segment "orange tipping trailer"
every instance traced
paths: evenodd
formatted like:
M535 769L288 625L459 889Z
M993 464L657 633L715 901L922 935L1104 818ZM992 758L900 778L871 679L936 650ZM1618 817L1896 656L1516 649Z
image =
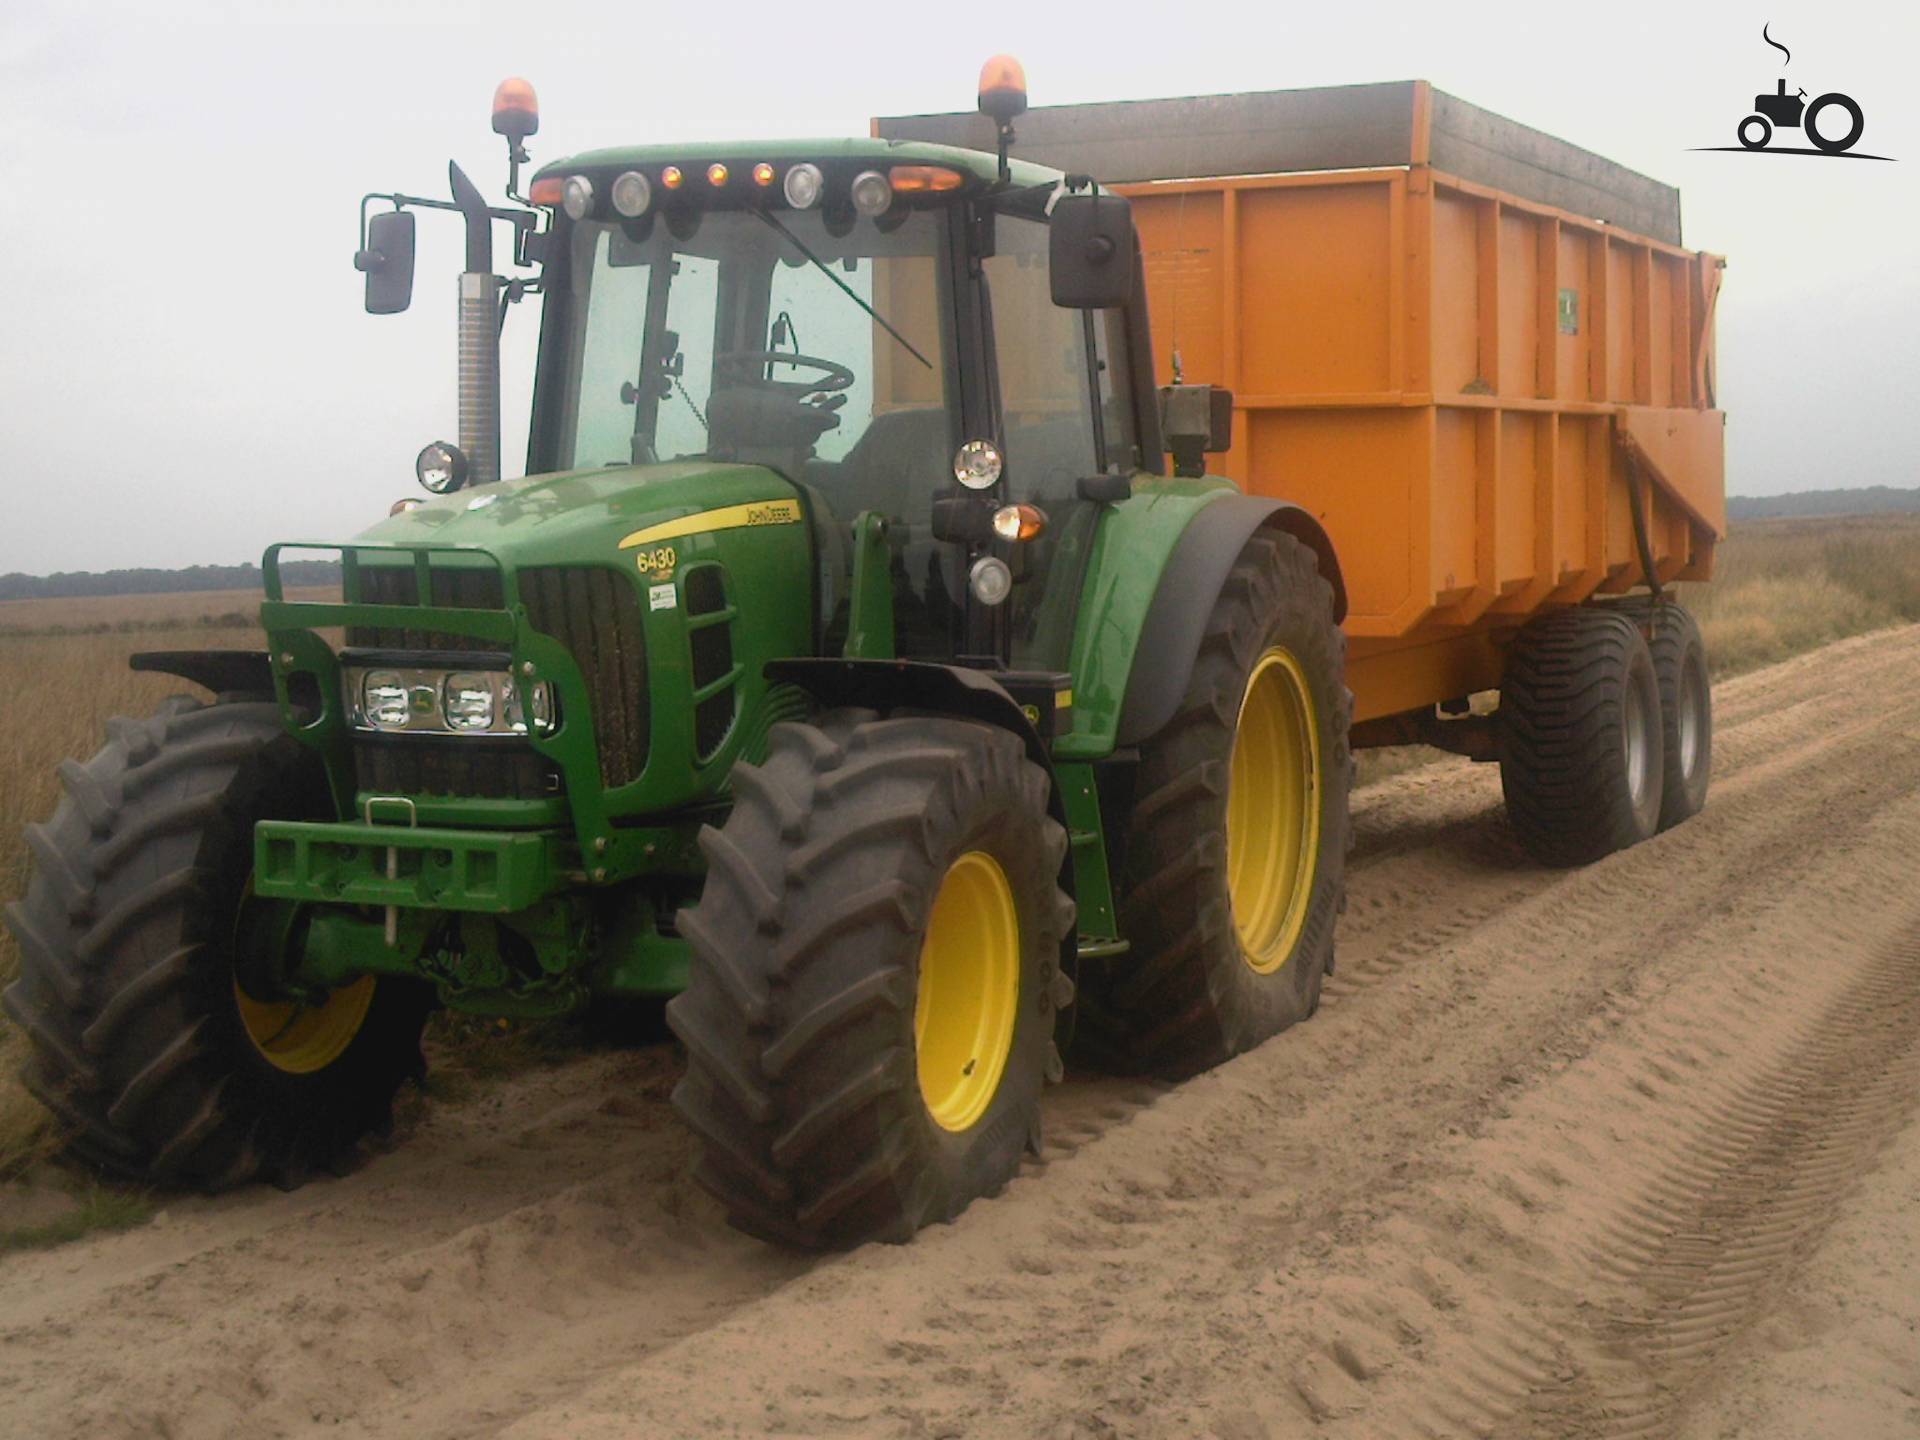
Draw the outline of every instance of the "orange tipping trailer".
M1713 312L1724 261L1680 246L1678 191L1418 82L1035 109L1020 120L1021 156L1093 176L1131 198L1143 251L1159 381L1214 382L1234 392L1234 443L1220 468L1248 491L1285 498L1318 514L1337 546L1348 590L1349 681L1359 722L1421 710L1500 684L1506 638L1534 614L1645 582L1633 509L1638 504L1658 580L1706 580L1724 527L1724 415L1715 408ZM882 119L877 134L989 147L977 115Z

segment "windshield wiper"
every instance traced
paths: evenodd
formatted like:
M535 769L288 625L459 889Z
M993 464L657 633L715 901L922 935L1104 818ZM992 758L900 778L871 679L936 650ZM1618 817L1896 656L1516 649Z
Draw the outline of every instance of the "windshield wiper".
M929 371L934 368L931 362L903 335L813 253L793 232L768 211L756 209L751 212L782 234L817 269L837 286Z

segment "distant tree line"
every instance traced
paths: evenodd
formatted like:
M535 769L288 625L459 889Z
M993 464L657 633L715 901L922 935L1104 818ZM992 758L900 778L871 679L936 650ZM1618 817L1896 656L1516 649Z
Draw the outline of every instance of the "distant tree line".
M0 576L0 601L8 600L254 589L263 588L261 568L249 563L232 565L199 565L178 569L138 568L93 572L61 572L45 576L11 573ZM340 583L341 573L338 561L286 561L279 567L283 583L289 586L319 586Z
M1728 501L1729 519L1736 520L1920 512L1920 488L1899 488L1878 485L1868 487L1803 491L1771 496L1729 496Z

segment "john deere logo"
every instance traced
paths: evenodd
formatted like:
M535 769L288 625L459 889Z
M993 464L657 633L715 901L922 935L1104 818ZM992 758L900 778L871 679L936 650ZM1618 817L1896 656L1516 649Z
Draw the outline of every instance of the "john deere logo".
M1703 150L1884 160L1890 157L1853 152L1852 148L1862 138L1866 124L1863 112L1856 99L1837 91L1820 94L1810 100L1804 87L1789 93L1787 79L1781 78L1774 92L1756 95L1752 110L1735 128L1739 146L1694 147ZM1798 130L1811 145L1796 146L1789 143L1773 143L1777 132ZM1791 50L1770 36L1767 25L1763 25L1763 40L1786 57L1782 64L1791 63Z
M624 550L727 529L797 524L804 520L804 512L798 499L778 499L744 503L696 513L647 527L629 534L619 541L619 548Z
M411 688L408 701L410 710L414 715L424 717L433 715L437 709L438 698L434 687L429 685L418 685Z

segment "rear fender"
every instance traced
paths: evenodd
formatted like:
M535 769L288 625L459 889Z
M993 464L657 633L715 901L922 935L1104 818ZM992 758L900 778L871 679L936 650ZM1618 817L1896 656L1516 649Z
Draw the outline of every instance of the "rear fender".
M1209 615L1228 575L1248 541L1263 528L1292 535L1314 552L1320 573L1331 585L1335 623L1345 620L1347 605L1344 585L1330 537L1314 516L1298 506L1267 498L1233 494L1203 509L1181 534L1164 572L1141 633L1129 678L1116 741L1121 746L1136 744L1156 734L1172 717L1190 681Z
M1245 495L1224 481L1155 482L1106 516L1084 595L1074 649L1074 731L1053 747L1061 759L1098 759L1152 736L1170 719L1190 679L1207 618L1231 568L1249 539L1263 527L1292 535L1313 550L1321 573L1333 590L1335 621L1344 619L1347 605L1344 583L1330 536L1311 513L1284 501Z

